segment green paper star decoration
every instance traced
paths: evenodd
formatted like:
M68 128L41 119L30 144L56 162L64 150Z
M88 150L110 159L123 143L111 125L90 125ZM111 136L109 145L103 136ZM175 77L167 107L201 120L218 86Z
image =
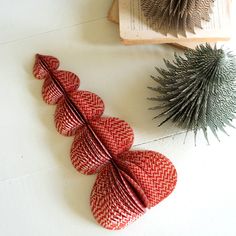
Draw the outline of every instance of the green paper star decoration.
M175 54L175 61L171 62L167 60L164 60L167 69L163 69L155 68L160 75L151 78L158 83L157 87L148 87L156 93L156 97L149 98L149 100L155 101L161 104L150 108L151 110L162 109L161 113L154 118L166 116L160 125L171 119L178 126L185 129L194 131L196 140L196 135L199 129L203 130L206 139L208 143L207 128L209 127L218 140L217 130L220 130L226 133L225 126L233 126L231 122L235 118L236 108L236 85L235 81L236 75L236 58L231 52L222 48L212 47L209 44L197 46L195 50L191 49L186 50L183 57Z

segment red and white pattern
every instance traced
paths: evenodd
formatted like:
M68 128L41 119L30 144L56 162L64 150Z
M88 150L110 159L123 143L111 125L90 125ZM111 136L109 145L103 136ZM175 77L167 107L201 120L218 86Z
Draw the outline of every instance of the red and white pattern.
M66 71L58 71L60 70L51 72L51 75L49 74L45 80L42 89L42 93L44 101L49 104L55 105L63 95L65 91L66 93L71 92L78 89L79 87L80 81L78 77L73 73ZM62 89L61 89L57 86L55 86L55 82L52 81L51 76L55 78L62 87Z
M68 94L69 99L74 103L76 109L80 111L82 113L86 120L91 120L99 118L103 114L104 110L104 104L100 97L97 96L97 95L87 91L74 91ZM75 110L71 109L70 105L67 100L63 99L62 99L58 102L55 114L55 124L57 129L59 133L66 136L70 136L75 135L77 129L83 125L84 125L83 121L79 119Z
M71 149L71 161L75 168L82 173L87 174L93 174L98 173L96 180L91 193L90 203L93 214L98 223L107 229L116 230L123 228L144 214L147 208L153 207L169 195L174 190L177 180L177 174L174 166L166 157L159 153L151 151L129 151L133 143L134 138L133 131L127 123L117 118L107 117L101 117L104 111L104 104L101 98L91 92L83 91L78 91L80 82L78 77L74 74L70 72L57 70L59 66L59 61L55 57L49 56L45 56L37 54L33 72L34 76L38 79L45 79L43 86L42 94L46 103L51 104L57 104L55 115L55 124L59 133L66 136L75 136Z
M36 53L36 58L35 63L33 69L33 73L36 79L43 80L41 79L46 79L48 76L48 68L50 68L50 70L57 70L60 64L59 60L57 58L50 56L44 56L37 54ZM43 60L40 59L44 58L43 59Z

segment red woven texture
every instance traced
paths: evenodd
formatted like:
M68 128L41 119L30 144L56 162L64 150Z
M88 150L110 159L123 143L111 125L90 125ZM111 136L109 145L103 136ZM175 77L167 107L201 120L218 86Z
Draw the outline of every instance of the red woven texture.
M104 105L102 99L95 94L87 91L78 91L80 82L78 77L74 74L70 72L58 70L59 64L59 60L51 56L37 55L33 71L34 76L38 79L45 79L42 91L42 96L46 103L51 104L57 104L55 115L55 125L59 133L66 136L70 136L75 135L71 150L71 159L72 163L77 170L85 174L91 174L98 173L95 183L92 190L90 202L93 214L99 224L108 229L117 230L126 226L144 214L147 208L153 207L169 195L173 190L176 184L177 178L176 170L173 165L166 157L159 153L151 151L129 151L133 143L134 136L131 127L124 121L117 118L105 117L101 117L104 111Z

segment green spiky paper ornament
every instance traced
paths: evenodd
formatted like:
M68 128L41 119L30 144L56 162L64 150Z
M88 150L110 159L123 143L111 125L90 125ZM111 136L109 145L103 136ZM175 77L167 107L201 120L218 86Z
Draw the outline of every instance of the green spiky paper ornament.
M153 91L157 92L157 96L148 99L162 103L150 109L163 109L161 113L154 118L166 116L160 125L164 124L166 121L171 120L179 126L188 130L194 130L195 138L199 129L202 129L208 142L207 131L208 126L218 140L217 130L221 130L225 132L225 126L232 126L231 122L235 118L236 108L236 58L231 52L222 48L212 47L209 44L197 46L195 50L189 48L184 54L184 58L175 54L175 61L171 62L167 60L164 60L167 69L162 69L156 68L160 75L156 77L152 76L152 79L158 83L158 87L148 87Z
M164 34L170 33L176 35L181 34L185 36L187 31L194 33L195 27L201 28L201 24L202 20L210 21L210 14L212 11L212 7L215 0L141 0L141 7L143 11L146 18L151 22L154 29Z

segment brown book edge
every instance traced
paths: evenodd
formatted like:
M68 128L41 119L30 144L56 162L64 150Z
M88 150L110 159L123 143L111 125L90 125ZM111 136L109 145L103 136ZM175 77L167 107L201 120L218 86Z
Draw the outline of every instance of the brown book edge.
M119 24L119 11L118 4L118 0L113 0L112 4L108 12L108 15L107 16L108 20L114 23Z

